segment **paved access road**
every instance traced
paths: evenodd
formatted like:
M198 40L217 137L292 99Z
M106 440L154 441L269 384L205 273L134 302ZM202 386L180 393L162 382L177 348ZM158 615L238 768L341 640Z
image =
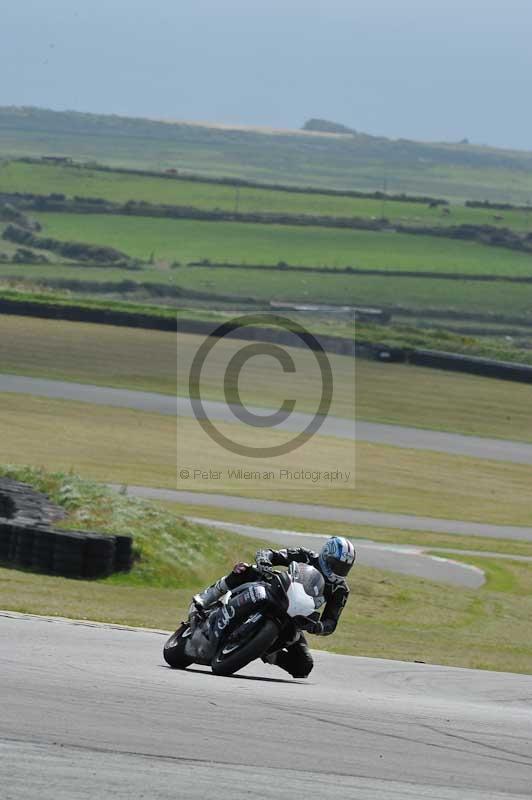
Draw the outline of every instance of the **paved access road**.
M532 465L532 444L434 431L408 427L349 420L332 417L325 418L320 434L344 439L384 444L414 449L434 451L485 459ZM119 407L169 415L192 416L190 399L159 394L32 378L10 375L0 375L0 392L18 393L87 402L95 404ZM204 401L205 412L213 419L228 422L238 422L228 406L223 402ZM306 427L312 418L310 414L294 413L282 424L278 426L279 430L297 432ZM270 414L272 409L248 408L254 414Z
M477 567L452 560L452 553L444 553L440 556L426 555L420 547L378 543L364 540L355 539L351 537L356 549L357 564L418 577L433 581L472 588L478 588L485 583L484 571ZM285 547L306 547L318 551L328 536L321 534L300 532L258 527L195 517L187 517L187 519L210 527L233 532L249 537L261 539Z
M285 680L277 668L257 662L234 678L217 678L206 669L173 671L165 666L161 654L164 636L159 633L0 614L0 794L4 800L82 800L154 798L158 800L231 800L248 797L272 800L300 798L370 800L524 800L532 795L532 677L315 653L316 666L308 681Z
M249 498L229 495L182 491L150 487L128 486L127 493L137 497L198 506L216 507L246 512L267 514L323 521L332 521L349 524L417 531L427 531L439 533L449 533L473 537L504 538L526 541L532 541L532 528L504 525L497 525L382 512L359 510L344 508ZM119 489L118 485L111 484L112 488Z

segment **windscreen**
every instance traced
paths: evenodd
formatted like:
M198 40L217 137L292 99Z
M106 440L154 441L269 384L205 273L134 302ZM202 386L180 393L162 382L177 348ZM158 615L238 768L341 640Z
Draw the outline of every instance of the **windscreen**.
M325 601L324 594L324 587L325 585L323 576L312 566L305 564L300 564L293 562L290 566L290 572L294 580L301 584L306 592L313 600L316 609L322 606Z

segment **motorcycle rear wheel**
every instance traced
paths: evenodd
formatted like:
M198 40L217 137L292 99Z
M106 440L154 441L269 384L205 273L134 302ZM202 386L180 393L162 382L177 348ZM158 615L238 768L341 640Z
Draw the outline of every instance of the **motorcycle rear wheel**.
M166 642L163 649L163 656L166 662L171 668L178 669L184 669L192 664L193 660L188 657L185 653L185 647L187 639L190 634L190 627L188 623L183 623Z
M224 652L227 646L227 642L222 641L215 655L212 660L211 667L213 673L222 676L228 676L238 671L267 651L279 636L279 626L272 620L267 619L261 627L255 631L246 639L228 652Z

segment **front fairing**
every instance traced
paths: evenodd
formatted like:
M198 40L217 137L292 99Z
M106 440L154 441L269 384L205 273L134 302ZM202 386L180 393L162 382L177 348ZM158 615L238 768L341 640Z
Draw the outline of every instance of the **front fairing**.
M288 606L287 611L288 616L293 617L308 617L315 612L316 608L314 599L306 593L304 588L300 583L292 582L287 591Z

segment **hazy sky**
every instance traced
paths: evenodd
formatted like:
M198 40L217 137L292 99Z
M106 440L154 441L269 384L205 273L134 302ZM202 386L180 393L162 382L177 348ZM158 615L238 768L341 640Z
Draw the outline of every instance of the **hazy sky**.
M20 0L4 4L0 29L0 105L24 105L189 120L294 128L313 116L325 117L373 134L429 140L456 140L466 137L475 142L532 149L532 0L369 0L365 4L344 0L189 0Z

